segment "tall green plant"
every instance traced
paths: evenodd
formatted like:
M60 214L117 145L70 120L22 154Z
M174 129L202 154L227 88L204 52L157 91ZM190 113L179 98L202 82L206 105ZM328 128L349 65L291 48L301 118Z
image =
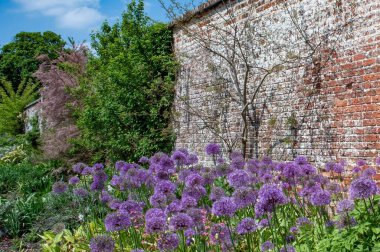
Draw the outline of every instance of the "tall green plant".
M0 134L4 134L6 133L14 135L22 133L23 129L23 118L22 113L26 105L32 102L37 96L37 90L38 84L28 83L24 81L20 83L16 91L14 91L11 83L3 79L0 82L1 83L0 88Z
M99 32L92 34L92 47L96 52L96 56L90 58L88 66L88 79L81 86L78 95L83 98L81 108L78 112L78 125L81 131L80 146L88 148L99 159L109 158L113 160L122 158L131 160L143 155L147 155L158 150L168 151L172 148L173 139L170 129L170 114L174 93L174 78L175 64L172 52L172 33L166 24L152 22L150 18L145 15L143 1L132 1L123 15L121 21L111 26L106 21L102 26Z

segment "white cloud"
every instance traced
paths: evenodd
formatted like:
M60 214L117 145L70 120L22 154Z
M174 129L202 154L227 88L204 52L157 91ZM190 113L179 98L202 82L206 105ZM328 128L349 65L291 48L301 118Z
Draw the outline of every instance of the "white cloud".
M94 26L106 18L99 10L99 0L12 0L21 5L22 11L30 13L36 13L41 15L53 17L56 21L59 26L63 28L78 29L85 29Z

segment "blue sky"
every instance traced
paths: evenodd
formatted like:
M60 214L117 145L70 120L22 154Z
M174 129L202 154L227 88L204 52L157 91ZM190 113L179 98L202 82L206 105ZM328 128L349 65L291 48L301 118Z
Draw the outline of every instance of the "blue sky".
M66 41L68 37L73 37L77 43L85 40L90 43L89 35L91 31L98 28L103 21L107 19L111 23L118 19L129 1L127 0L0 0L0 21L1 25L0 34L0 46L10 42L16 33L22 31L33 32L49 30L61 35ZM145 8L148 15L158 21L168 21L167 17L158 0L145 0Z

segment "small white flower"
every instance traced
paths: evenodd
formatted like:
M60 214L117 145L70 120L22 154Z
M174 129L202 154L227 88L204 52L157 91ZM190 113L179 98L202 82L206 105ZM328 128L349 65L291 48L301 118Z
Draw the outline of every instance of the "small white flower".
M78 218L79 220L80 221L84 221L84 215L83 214L79 214Z
M112 192L114 190L112 186L110 185L109 184L107 188L109 192Z

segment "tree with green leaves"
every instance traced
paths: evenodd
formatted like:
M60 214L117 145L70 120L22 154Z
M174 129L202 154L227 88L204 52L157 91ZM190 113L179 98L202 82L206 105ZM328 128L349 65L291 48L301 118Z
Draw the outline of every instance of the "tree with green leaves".
M144 14L144 7L143 0L130 2L126 12L123 13L121 20L112 26L105 22L99 31L92 35L92 48L96 51L96 55L89 59L87 76L87 81L83 82L76 94L83 98L80 108L77 112L78 120L78 126L81 131L81 136L78 143L97 155L97 159L108 159L115 160L121 158L132 160L143 155L147 155L159 150L168 151L172 149L173 137L170 127L170 116L172 103L174 95L174 83L175 63L172 51L172 33L166 24L155 23Z
M60 35L50 31L44 32L20 32L14 37L13 41L3 46L0 51L0 75L12 83L13 88L16 92L19 84L24 80L28 81L29 79L33 79L32 74L37 70L40 63L37 59L38 56L44 54L53 59L58 57L58 52L65 46L65 42Z
M11 83L3 79L4 80L0 80L0 135L6 134L15 135L22 133L24 124L22 114L25 107L27 105L36 99L38 93L37 90L38 84L24 81L20 83L16 91L14 91Z

